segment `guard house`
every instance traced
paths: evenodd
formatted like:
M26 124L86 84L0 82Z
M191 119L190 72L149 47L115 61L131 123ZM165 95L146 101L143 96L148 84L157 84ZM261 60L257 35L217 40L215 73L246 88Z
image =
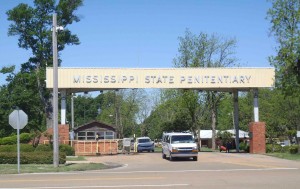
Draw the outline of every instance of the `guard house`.
M80 126L74 129L75 139L76 140L92 140L111 139L116 139L116 130L113 126L103 123L97 121L93 121L91 122Z
M75 152L76 155L94 155L113 154L117 154L118 152L118 139L116 139L116 130L113 126L103 123L97 121L93 121L91 122L86 124L78 127L74 129L75 138L72 142Z

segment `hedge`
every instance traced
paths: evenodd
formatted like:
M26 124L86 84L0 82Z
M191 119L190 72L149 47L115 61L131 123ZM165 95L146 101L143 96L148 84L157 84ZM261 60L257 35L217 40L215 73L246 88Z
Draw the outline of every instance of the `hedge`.
M243 152L248 152L248 154L250 150L250 146L246 144L248 143L243 142L241 142L239 146L239 149L245 151Z
M1 143L1 145L8 145L17 144L17 135L13 135L15 136L11 136L2 138Z
M17 152L17 145L15 144L13 145L1 145L0 148L0 152ZM32 152L36 149L30 144L20 144L20 152Z
M67 156L74 156L75 155L75 151L70 145L62 144L59 146L59 151L63 153L66 153Z
M12 135L14 136L5 137L0 140L0 145L8 145L17 144L17 135ZM26 144L30 142L33 137L32 138L32 134L28 133L21 133L20 136L20 143L24 143Z
M53 151L52 145L48 144L40 144L36 147L35 151L38 152L49 152Z
M59 150L61 153L65 153L68 157L69 156L75 155L75 151L71 146L64 144L60 144L59 146ZM35 150L37 152L48 152L53 151L53 149L52 145L46 144L45 145L41 144L37 146Z
M32 151L39 152L52 152L53 150L52 145L46 144L45 145L41 144L39 145L35 148L30 144L20 144L20 152L34 152ZM68 156L76 155L75 154L75 150L70 146L65 144L61 144L59 147L59 151L62 153L64 153ZM17 145L15 144L13 145L0 145L0 152L17 152Z
M283 151L280 151L284 149L280 146L282 145L276 144L266 144L266 152L269 153L278 152L282 152Z
M289 149L289 151L291 154L295 154L298 153L298 145L291 145Z
M277 144L273 144L273 147L272 144L267 144L266 147L266 152L269 153L285 153L290 152L288 153L294 154L298 153L298 145L284 146L283 148L281 145ZM274 147L274 152L273 150Z
M20 164L53 164L53 153L51 152L22 152L24 153L20 153ZM0 155L0 164L17 164L17 153L15 152L1 152ZM59 162L60 164L64 164L66 161L66 154L64 153L60 153L59 156Z

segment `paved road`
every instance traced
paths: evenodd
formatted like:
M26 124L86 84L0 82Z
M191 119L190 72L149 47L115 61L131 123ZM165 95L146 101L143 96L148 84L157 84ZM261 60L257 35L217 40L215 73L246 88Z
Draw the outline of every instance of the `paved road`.
M206 188L210 189L228 188L232 189L239 188L251 188L256 189L265 188L280 189L282 188L295 189L300 187L300 162L278 159L262 155L225 153L201 153L197 162L190 160L183 160L173 161L163 160L160 153L145 153L134 155L119 155L111 156L89 157L88 160L94 162L100 162L110 164L123 164L123 166L115 169L95 171L41 174L0 175L0 188L11 188L22 189L26 188L37 189L74 189L80 188L84 189L97 188L160 188L164 189L171 188L185 189L186 188Z

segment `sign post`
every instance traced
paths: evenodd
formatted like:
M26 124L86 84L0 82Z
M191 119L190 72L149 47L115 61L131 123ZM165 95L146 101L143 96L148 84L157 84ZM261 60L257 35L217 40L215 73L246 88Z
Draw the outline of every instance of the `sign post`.
M9 124L15 129L17 129L17 147L18 169L18 173L20 173L20 143L19 130L22 129L27 125L28 121L28 117L26 113L18 108L12 112L9 116Z

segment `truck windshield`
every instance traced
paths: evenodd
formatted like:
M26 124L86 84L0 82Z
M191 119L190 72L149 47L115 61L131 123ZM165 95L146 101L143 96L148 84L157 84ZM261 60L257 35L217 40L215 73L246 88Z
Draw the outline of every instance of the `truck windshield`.
M175 135L177 136L172 136L171 141L171 143L193 143L194 141L192 136L190 135Z

